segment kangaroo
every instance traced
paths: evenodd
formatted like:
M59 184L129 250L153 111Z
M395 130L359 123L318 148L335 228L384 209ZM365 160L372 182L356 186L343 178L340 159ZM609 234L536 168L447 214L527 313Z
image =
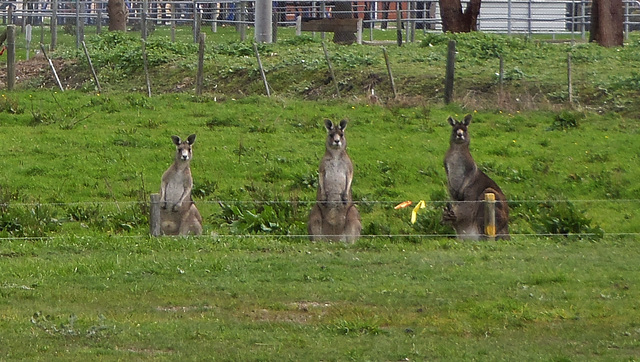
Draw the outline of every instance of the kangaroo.
M334 125L332 121L327 119L324 123L328 133L326 140L326 150L319 166L319 180L316 202L310 213L308 225L308 232L312 241L324 239L334 241L345 241L351 243L355 242L361 234L361 222L360 215L352 199L352 193L351 186L353 178L353 164L346 151L346 140L344 132L348 121L342 120L338 125Z
M202 218L191 197L191 192L193 185L193 181L190 169L190 162L192 158L192 146L195 141L196 135L192 134L184 142L177 136L170 136L177 149L174 162L162 175L160 194L161 208L160 214L161 218L161 228L162 234L169 235L189 235L187 234L200 235L202 232Z
M488 176L478 168L469 150L470 141L468 127L472 119L471 115L467 115L461 123L449 116L448 121L452 128L450 140L450 146L445 156L444 165L448 181L448 192L453 202L447 204L443 214L443 222L452 224L459 238L474 240L486 239L485 234L485 223L484 219L485 207L483 203L485 193L494 193L496 198L496 238L506 240L510 239L508 227L509 212L506 198L498 185Z

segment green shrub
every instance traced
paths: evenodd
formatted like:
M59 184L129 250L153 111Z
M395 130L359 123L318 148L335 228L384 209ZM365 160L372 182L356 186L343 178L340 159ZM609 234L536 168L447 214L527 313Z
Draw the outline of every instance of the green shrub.
M563 111L556 115L549 129L552 130L562 130L564 131L578 127L578 121L584 119L584 114L576 112L567 111Z
M120 32L105 32L101 34L90 38L88 46L91 47L92 57L92 62L97 69L106 67L120 70L124 74L134 74L144 67L142 53L142 47L139 35ZM197 45L189 42L171 42L170 39L159 37L153 37L148 40L146 44L147 59L149 67L153 67L186 57L197 55Z
M0 236L25 237L40 237L45 236L49 233L58 231L61 225L59 218L55 209L49 206L40 204L33 204L35 205L6 207L6 213L4 210L0 216Z
M545 234L562 235L566 236L575 235L580 238L597 239L603 237L604 232L600 227L592 225L592 220L586 217L584 210L577 209L574 204L568 201L564 201L554 202L548 201L537 204L533 207L529 206L527 213L530 215L532 225L535 231L540 234Z
M277 235L281 235L300 234L304 229L304 222L296 220L297 210L297 205L293 202L276 202L256 203L252 202L246 203L237 203L231 204L220 202L221 212L212 216L214 223L221 223L221 226L227 226L233 234L250 234L263 233Z
M7 97L4 93L0 98L0 113L5 112L11 114L19 114L24 113L24 110L20 105L18 101L10 97Z
M416 223L411 227L418 233L424 235L455 235L455 230L450 225L441 223L444 204L439 202L436 203L428 202L426 208L419 211L416 219Z

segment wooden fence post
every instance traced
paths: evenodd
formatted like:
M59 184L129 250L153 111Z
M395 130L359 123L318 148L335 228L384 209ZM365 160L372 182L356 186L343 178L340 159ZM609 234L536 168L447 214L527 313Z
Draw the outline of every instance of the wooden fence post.
M50 24L51 38L50 47L50 51L56 50L55 49L57 45L57 28L58 18L57 14L58 0L52 0L51 4L52 10L52 15Z
M30 56L30 46L32 38L32 30L33 28L31 24L27 24L25 28L25 32L26 50L26 60L29 60Z
M217 21L217 17L220 11L219 8L220 4L216 2L214 3L213 4L213 12L212 17L211 30L213 33L217 33L218 22Z
M401 6L401 2L397 1L396 4L396 26L397 30L396 32L397 38L397 42L398 46L402 46L403 39L402 28L402 17Z
M172 2L171 4L170 2L171 18L171 31L170 35L172 44L174 41L175 43L176 27L176 4Z
M272 43L277 43L278 33L278 29L279 11L277 7L274 7L272 13Z
M360 17L358 20L357 27L357 43L361 45L363 41L363 33L362 35L363 29L363 21Z
M9 91L13 91L15 84L15 24L9 24L6 31L7 39L7 86Z
M495 240L496 234L495 206L495 193L485 193L485 218L484 222L485 226L485 232L487 239L492 241Z
M568 79L567 77L568 85L568 99L570 104L574 103L573 102L573 97L572 76L572 54L569 52L567 55L567 73Z
M83 24L84 26L84 21L85 20L81 19L80 14L82 10L83 4L79 0L75 0L75 9L76 31L76 49L80 49L80 43L84 36L84 29Z
M149 219L150 231L150 235L155 237L160 236L161 232L160 209L160 196L158 193L150 194L150 214Z
M103 17L102 10L98 9L97 11L96 28L96 34L101 34L101 32Z
M449 104L453 100L454 84L455 64L456 44L456 40L450 40L448 46L448 50L446 70L445 85L445 93L444 98L445 104Z
M504 93L503 89L504 77L504 59L502 55L502 53L499 57L499 92L498 103L499 107L501 107L504 101Z
M302 18L300 15L296 17L296 26L295 35L297 36L301 36L302 32L301 27L302 29Z
M245 1L240 1L240 13L239 17L240 21L238 25L239 26L239 30L241 42L246 40L246 33L247 27L245 22L246 20L246 13L247 5Z
M200 42L199 41L199 36L201 33L202 14L200 12L196 11L194 14L195 21L194 24L194 43Z
M143 0L142 5L141 18L140 23L141 21L141 36L144 42L147 38L147 21L148 13L149 9L148 0Z
M203 90L204 70L204 60L206 33L200 33L199 38L199 43L198 64L196 80L196 95L200 96Z
M13 19L13 17L14 5L10 3L9 4L7 8L8 22L8 24L14 24Z

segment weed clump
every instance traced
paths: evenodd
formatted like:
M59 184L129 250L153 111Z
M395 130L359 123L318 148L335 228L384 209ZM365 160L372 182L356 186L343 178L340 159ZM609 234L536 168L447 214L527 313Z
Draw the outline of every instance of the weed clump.
M580 210L572 203L568 201L554 202L547 201L547 202L540 203L533 207L529 208L528 213L532 216L531 223L538 234L546 234L570 236L577 236L578 238L593 239L599 239L604 236L604 232L598 225L592 225L592 220L585 216L584 210Z
M578 121L583 119L584 115L580 113L567 111L563 111L555 116L553 121L548 130L557 130L566 131L571 129L578 128Z
M250 234L263 233L275 235L289 235L302 233L304 229L304 222L298 220L296 216L298 213L297 203L293 202L286 202L271 201L263 203L228 203L220 202L221 211L219 213L212 215L213 222L228 227L232 234L240 235L249 233Z

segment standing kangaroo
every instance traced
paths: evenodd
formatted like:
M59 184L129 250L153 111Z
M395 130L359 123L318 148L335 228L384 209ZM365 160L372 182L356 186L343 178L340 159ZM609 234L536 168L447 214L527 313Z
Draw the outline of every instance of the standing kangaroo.
M193 185L193 181L190 169L190 162L192 158L192 146L195 141L196 135L192 134L184 142L177 136L170 136L177 149L174 162L163 174L161 182L160 196L161 208L160 215L162 234L169 235L189 235L187 234L200 235L202 232L202 218L191 198L191 192Z
M496 239L510 239L508 227L509 212L506 198L498 185L488 176L478 168L469 150L470 139L468 132L468 127L472 119L471 115L467 115L462 122L457 121L451 117L447 119L452 128L450 140L450 146L445 156L444 163L448 181L448 191L453 202L448 204L444 211L443 221L452 224L459 238L475 240L485 239L485 207L483 202L485 193L495 193L496 205L495 215L496 219Z
M360 214L352 200L352 193L351 186L353 178L353 165L346 151L346 140L344 132L348 121L342 120L339 125L334 125L332 121L327 119L324 124L328 132L326 140L326 150L319 167L319 182L317 192L317 202L311 210L308 225L308 232L312 241L324 239L335 241L344 241L352 243L360 236L361 228Z

